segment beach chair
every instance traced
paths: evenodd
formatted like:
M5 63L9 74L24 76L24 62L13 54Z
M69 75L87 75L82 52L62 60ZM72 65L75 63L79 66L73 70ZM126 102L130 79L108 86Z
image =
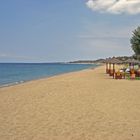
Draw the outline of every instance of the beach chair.
M133 70L132 68L130 71L130 74L134 74L135 72L134 68Z
M135 71L136 77L140 77L140 70L137 70Z
M113 69L112 71L111 69L109 75L112 76L114 75Z
M125 75L126 77L125 72L120 72L121 75L123 79L125 79Z
M132 79L132 80L136 78L136 74L134 73L130 75L130 79Z
M111 69L108 69L107 73L110 74Z
M136 74L134 69L131 69L130 74L130 79L135 79L136 78Z
M118 70L115 74L115 79L122 79L122 75Z

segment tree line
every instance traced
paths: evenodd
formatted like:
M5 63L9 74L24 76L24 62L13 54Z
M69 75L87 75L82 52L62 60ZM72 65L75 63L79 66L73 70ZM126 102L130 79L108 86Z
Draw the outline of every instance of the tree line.
M138 26L137 29L136 28L133 32L132 38L130 39L131 47L133 50L135 54L133 56L134 58L140 60L140 26Z

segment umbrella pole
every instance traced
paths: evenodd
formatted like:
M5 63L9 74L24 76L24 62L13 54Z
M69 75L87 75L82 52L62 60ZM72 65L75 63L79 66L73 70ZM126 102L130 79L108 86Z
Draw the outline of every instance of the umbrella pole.
M115 68L115 64L113 64L113 80L114 78Z
M106 74L108 70L108 64L106 62Z
M107 74L109 70L109 66L107 62Z
M111 63L109 63L109 75L111 71Z
M131 63L129 63L129 68L131 72Z

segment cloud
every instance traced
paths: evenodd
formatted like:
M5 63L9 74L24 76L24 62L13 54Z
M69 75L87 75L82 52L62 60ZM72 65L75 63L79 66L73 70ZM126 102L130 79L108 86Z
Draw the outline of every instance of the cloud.
M94 11L105 12L115 14L119 14L123 13L128 14L139 14L140 12L140 0L88 0L86 3L87 6Z
M129 39L129 37L125 37L119 36L121 37L115 36L101 36L87 35L79 35L78 38L85 39L92 39L101 40L105 40L109 39L107 40L114 39Z
M2 54L1 52L0 57L7 57L7 54L3 53Z

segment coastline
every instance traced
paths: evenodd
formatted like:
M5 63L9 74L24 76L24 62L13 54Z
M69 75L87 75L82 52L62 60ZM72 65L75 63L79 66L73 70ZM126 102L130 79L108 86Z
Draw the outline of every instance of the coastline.
M36 140L40 139L71 140L71 139L78 140L76 139L84 140L89 139L100 140L98 139L107 140L117 139L121 140L128 139L132 139L139 140L140 136L140 126L139 128L140 120L140 108L139 104L140 98L139 90L140 92L139 81L132 80L116 80L111 78L105 74L105 66L101 66L94 69L95 70L89 69L82 70L80 71L72 72L47 78L32 81L17 85L4 88L0 88L0 125L0 139L5 140L20 140L24 139L29 140L31 139Z
M3 88L14 86L26 83L40 80L45 80L43 79L47 80L47 79L59 76L65 75L66 74L78 72L90 69L94 69L101 66L102 65L97 65L94 67L88 68L80 70L70 71L72 72L66 72L58 74L57 74L50 76L46 76L42 77L29 80L21 81L19 81L7 84L3 85L0 85L0 89Z
M87 68L84 68L80 70L75 70L71 71L67 72L69 71L64 71L64 72L51 75L41 76L37 78L36 77L31 79L25 80L21 79L20 81L14 81L10 83L2 84L1 83L0 88L8 87L17 85L32 81L37 80L43 79L47 79L54 76L57 76L69 73L74 72L76 72L87 69L90 69L91 67ZM95 68L101 65L97 64L99 65L94 64L93 68ZM72 65L74 65L70 63L69 64L68 62L67 64ZM65 64L67 63L60 63L61 64ZM79 65L77 64L75 64L75 65ZM91 66L93 65L91 64L90 64ZM56 64L58 64L57 62ZM83 63L82 65L84 65ZM86 63L85 65L87 65Z

